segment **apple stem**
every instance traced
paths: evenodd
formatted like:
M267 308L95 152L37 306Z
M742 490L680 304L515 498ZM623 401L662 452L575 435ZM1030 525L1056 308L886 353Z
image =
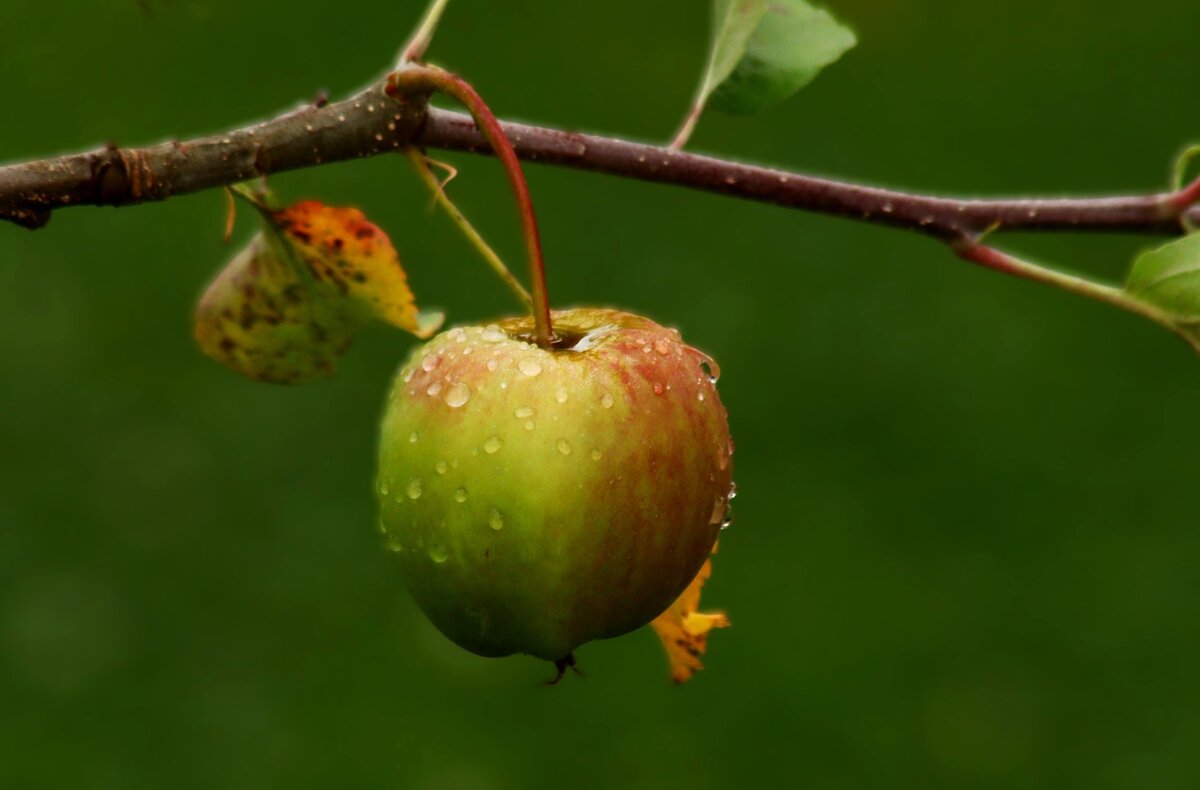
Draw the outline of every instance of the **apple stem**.
M507 175L516 200L523 228L532 279L533 303L532 307L536 344L543 348L550 348L553 336L546 283L544 260L533 206L527 183L515 151L494 114L470 84L453 73L427 66L410 66L389 74L387 92L392 96L415 93L439 91L454 98L466 107L480 131L492 146Z

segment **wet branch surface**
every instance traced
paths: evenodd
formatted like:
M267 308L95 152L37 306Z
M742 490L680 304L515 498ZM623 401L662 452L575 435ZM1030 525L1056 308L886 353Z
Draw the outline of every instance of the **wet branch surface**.
M104 147L99 150L0 167L0 218L34 229L46 225L55 210L78 205L127 206L232 184L270 174L397 151L408 146L490 154L492 149L468 115L429 107L423 95L388 96L385 80L342 102L307 105L273 119L218 135L139 148ZM1200 223L1200 208L1194 205L1200 182L1177 192L1099 198L966 200L913 194L859 185L673 150L666 147L505 121L502 128L522 160L690 188L728 196L915 231L948 241L1004 230L1181 234L1186 222Z

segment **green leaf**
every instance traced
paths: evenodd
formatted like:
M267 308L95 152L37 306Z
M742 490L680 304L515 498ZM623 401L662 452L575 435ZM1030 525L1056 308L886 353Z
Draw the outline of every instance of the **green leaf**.
M1161 308L1175 315L1200 317L1200 234L1192 234L1153 250L1143 253L1134 264L1125 287L1127 292L1143 301Z
M734 71L745 54L748 43L768 10L769 0L715 0L713 22L714 34L708 66L698 99L698 104L704 105L710 96Z
M1192 234L1153 250L1143 253L1135 262L1125 286L1126 292L1141 302L1164 312L1167 316L1172 328L1200 350L1200 234Z
M825 11L801 0L769 0L765 12L757 16L752 33L741 47L736 67L726 72L710 89L712 107L733 114L751 114L784 100L813 80L823 68L833 63L857 43L854 33ZM744 36L744 29L738 28L738 36ZM719 63L723 68L727 62L723 58ZM732 50L723 53L728 57ZM718 64L715 54L713 63Z

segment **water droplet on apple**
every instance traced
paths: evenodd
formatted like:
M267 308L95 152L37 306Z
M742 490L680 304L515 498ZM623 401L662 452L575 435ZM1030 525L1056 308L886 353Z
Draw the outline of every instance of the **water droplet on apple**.
M390 533L385 533L385 545L388 550L399 553L403 551L403 547L397 535Z
M576 352L586 351L594 347L600 339L616 331L618 327L614 325L605 325L587 333L574 344L569 350Z
M495 324L491 324L484 328L479 337L484 341L491 343L500 342L506 339L504 332Z
M438 474L444 474L448 471L448 466L447 462L443 460L438 460L435 465L435 469Z
M612 408L614 401L611 395L605 392L601 399L601 405L605 408Z
M498 436L493 435L484 442L483 447L484 451L489 454L493 454L500 450L504 443Z
M697 400L703 402L705 399L705 393L701 390L697 392Z
M379 492L382 496L386 497L389 493L389 487L386 481L380 481L379 486Z
M424 357L421 362L421 368L426 372L432 372L439 364L441 360L441 354L432 354Z
M569 443L566 439L560 438L557 442L557 447L558 451L564 455L569 455L571 452L571 447Z
M430 545L428 553L431 560L437 564L441 564L446 562L448 558L448 553L445 547L441 543L435 542Z
M524 357L519 360L518 365L519 370L527 376L533 377L539 375L542 371L541 363L537 359L530 357Z
M588 351L589 348L593 348L602 338L613 333L618 329L617 324L605 324L604 327L599 327L582 336L569 351Z
M498 368L498 361L494 358L490 358L486 363L487 370L493 372Z
M466 501L468 497L468 493L466 489L459 487L454 493L454 498L458 503L462 503Z
M692 349L693 354L698 358L700 367L708 378L710 383L716 384L720 377L721 373L720 369L715 360L699 351Z
M709 523L713 525L721 524L724 520L727 503L724 497L718 496L715 497Z
M414 431L410 434L409 439L409 443L416 443L419 437L418 433Z
M534 416L535 412L535 408L528 406L524 406L516 409L514 413L515 416L520 419L525 419Z
M490 528L497 531L503 528L505 523L504 516L499 510L493 507L490 510L488 522Z
M664 339L660 338L654 342L654 347L657 352L662 355L668 355L670 351L670 344Z
M525 430L530 431L534 430L535 424L533 420L526 420L523 426Z
M506 381L502 381L499 385L500 389L507 389L508 387L508 382Z
M444 399L445 403L452 408L459 408L468 402L471 396L471 392L469 386L464 382L459 381L449 387L445 394Z
M415 374L415 367L409 367L405 372L402 380L406 383L410 382Z
M462 352L464 356L473 353L474 346L466 346Z
M439 381L434 381L426 388L426 394L432 397L436 396L443 390L443 384Z
M413 500L419 499L422 493L422 483L420 479L414 477L409 482L406 488L406 493L409 498Z
M604 452L599 448L593 448L590 454L593 461L594 460L600 460Z
M737 486L736 482L731 481L730 488L727 497L728 500L733 500L737 495Z
M555 396L557 403L565 403L568 399L568 393L564 387L559 386L556 390Z
M662 395L664 391L663 385L658 382L654 382L652 386L653 391L655 395Z

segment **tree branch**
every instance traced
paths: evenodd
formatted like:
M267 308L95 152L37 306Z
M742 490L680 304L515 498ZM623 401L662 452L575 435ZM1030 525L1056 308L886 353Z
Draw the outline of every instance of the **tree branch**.
M395 151L407 145L490 154L492 149L468 115L428 108L424 96L387 96L385 80L340 103L304 106L283 116L221 135L136 149L108 147L96 151L0 167L0 217L34 229L47 223L53 210L74 205L131 205L230 184L273 173ZM1035 200L965 200L919 195L846 183L668 149L664 147L509 122L502 126L521 159L677 186L911 230L951 241L993 230L1058 231L1097 231L1178 235L1187 223L1200 224L1196 184L1177 192L1103 198Z
M32 229L48 223L52 210L75 205L132 205L227 185L278 172L386 153L407 146L425 118L426 103L423 96L388 96L385 82L379 82L347 100L331 104L321 101L301 107L276 118L223 134L182 142L174 141L137 149L108 146L95 151L0 167L0 217Z

